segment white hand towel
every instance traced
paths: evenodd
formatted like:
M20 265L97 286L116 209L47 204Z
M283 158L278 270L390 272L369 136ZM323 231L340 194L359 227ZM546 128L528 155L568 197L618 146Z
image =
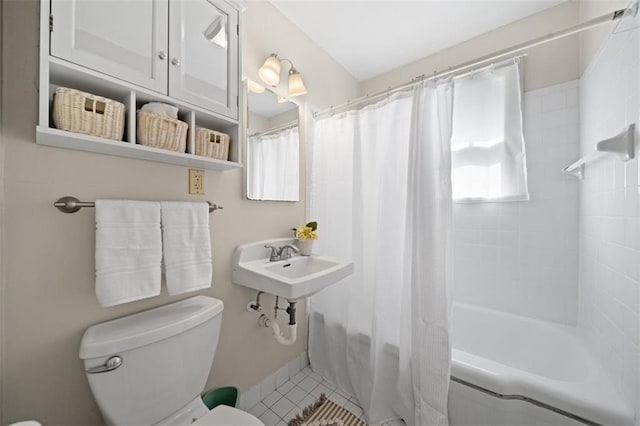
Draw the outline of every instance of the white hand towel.
M106 307L159 295L161 288L161 265L162 255L160 219L160 204L156 202L113 200L95 200L96 224L96 242L95 259L96 277L95 290L100 305Z
M179 118L178 117L178 108L172 105L164 103L151 102L142 106L141 109L143 111L148 111L175 119Z
M209 228L209 207L208 203L176 202L161 202L164 259L167 288L170 295L184 293L210 287L212 278L211 246Z

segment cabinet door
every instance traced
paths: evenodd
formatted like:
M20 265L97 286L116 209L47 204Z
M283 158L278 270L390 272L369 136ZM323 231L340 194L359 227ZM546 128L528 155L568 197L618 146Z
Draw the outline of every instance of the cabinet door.
M169 95L176 98L236 119L238 112L237 100L238 90L238 12L226 3L219 0L170 0L170 35Z
M167 94L168 45L168 0L51 0L51 11L53 18L53 30L51 34L51 55L144 87Z

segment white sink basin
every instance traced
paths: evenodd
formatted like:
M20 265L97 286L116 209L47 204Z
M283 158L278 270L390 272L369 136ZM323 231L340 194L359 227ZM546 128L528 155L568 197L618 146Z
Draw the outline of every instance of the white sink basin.
M293 244L295 240L288 238L255 242L243 245L237 247L233 256L232 275L232 281L237 284L260 291L292 300L308 297L315 293L353 273L353 262L320 255L304 256L295 255L289 259L270 263L269 258L271 250L263 246L268 245L279 247L289 244Z

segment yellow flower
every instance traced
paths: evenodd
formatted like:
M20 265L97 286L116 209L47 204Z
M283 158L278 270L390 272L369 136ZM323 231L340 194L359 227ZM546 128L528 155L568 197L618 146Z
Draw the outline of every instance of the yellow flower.
M317 231L306 225L301 225L297 227L296 232L296 238L297 238L302 241L312 240L316 240L318 238Z

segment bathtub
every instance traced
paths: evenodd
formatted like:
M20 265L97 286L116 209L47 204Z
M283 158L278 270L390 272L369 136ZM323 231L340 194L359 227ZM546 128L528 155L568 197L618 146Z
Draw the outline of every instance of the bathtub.
M485 426L598 425L633 425L633 413L624 403L602 369L583 344L575 328L454 302L453 312L452 365L449 404L450 425L455 426Z

